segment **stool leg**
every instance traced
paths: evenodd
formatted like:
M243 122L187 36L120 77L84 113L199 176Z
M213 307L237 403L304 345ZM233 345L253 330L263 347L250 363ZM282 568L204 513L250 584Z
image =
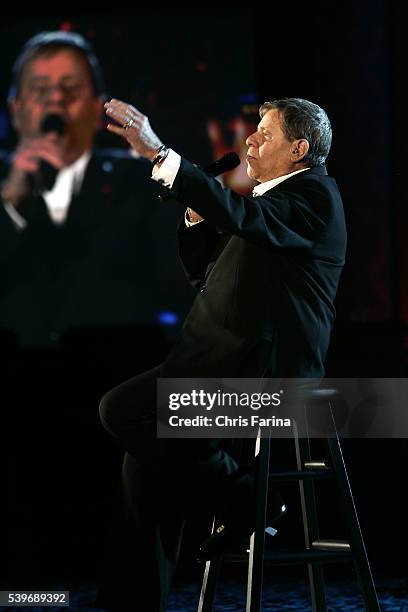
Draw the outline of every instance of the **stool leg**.
M343 507L345 510L345 518L348 529L350 547L358 580L363 596L367 612L379 612L381 609L379 604L368 558L366 551L355 505L349 480L338 435L331 405L329 404L330 413L334 427L335 437L329 438L328 441L334 471L338 482L340 495L343 502Z
M217 581L219 574L221 562L221 556L209 561L207 561L204 573L197 612L212 612L215 595Z
M312 542L319 538L317 511L315 495L315 489L313 481L299 481L301 508L304 531L305 547L310 550ZM321 564L308 564L308 572L313 612L326 612L325 586L323 568ZM296 451L297 466L298 470L303 470L305 461L311 461L310 438L299 438L297 426L295 422L294 427L294 439Z
M206 562L202 584L197 612L211 612L212 610L215 596L216 586L220 570L222 557L220 556ZM216 518L214 517L212 532L214 532Z
M269 471L270 449L270 438L261 436L260 430L256 442L255 455L259 455L259 459L256 483L256 504L255 531L252 535L250 541L250 550L248 568L247 592L246 603L246 612L260 612L262 595L265 536L267 501Z

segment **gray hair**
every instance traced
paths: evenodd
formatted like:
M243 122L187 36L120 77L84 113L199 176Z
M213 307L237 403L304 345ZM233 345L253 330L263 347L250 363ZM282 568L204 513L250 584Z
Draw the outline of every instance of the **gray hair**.
M315 103L299 98L284 98L282 99L264 102L259 109L259 113L261 118L272 109L277 109L279 112L282 130L290 142L297 139L306 139L309 144L309 151L302 160L312 166L323 166L329 153L332 140L332 131L329 119L325 111Z

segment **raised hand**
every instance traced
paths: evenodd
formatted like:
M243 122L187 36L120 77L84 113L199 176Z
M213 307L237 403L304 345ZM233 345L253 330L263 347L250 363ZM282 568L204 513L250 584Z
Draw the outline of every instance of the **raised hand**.
M158 149L163 143L153 130L147 117L134 107L127 103L116 99L112 99L104 105L107 117L117 123L110 123L106 126L108 130L126 139L133 149L141 156L151 160L155 158Z

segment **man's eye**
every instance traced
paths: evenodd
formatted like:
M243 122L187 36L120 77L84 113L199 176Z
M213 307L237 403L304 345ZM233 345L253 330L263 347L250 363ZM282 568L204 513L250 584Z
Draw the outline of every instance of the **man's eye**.
M263 141L270 141L272 139L272 135L270 133L263 130L259 130L259 132L261 136Z
M62 85L62 90L65 96L74 97L80 92L81 86L80 84L66 84Z
M30 94L36 97L41 97L45 96L48 90L48 86L38 85L34 85L30 87Z

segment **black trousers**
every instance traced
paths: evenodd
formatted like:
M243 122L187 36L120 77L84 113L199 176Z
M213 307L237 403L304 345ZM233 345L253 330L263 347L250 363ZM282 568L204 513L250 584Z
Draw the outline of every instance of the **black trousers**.
M159 439L156 435L156 382L161 373L161 365L115 387L102 398L100 406L100 417L103 425L125 450L122 472L123 514L120 526L116 525L113 534L115 540L109 563L97 594L96 605L110 610L132 612L161 612L165 610L167 598L177 564L186 512L196 504L212 504L222 492L228 479L238 468L238 463L231 453L221 447L221 439Z

